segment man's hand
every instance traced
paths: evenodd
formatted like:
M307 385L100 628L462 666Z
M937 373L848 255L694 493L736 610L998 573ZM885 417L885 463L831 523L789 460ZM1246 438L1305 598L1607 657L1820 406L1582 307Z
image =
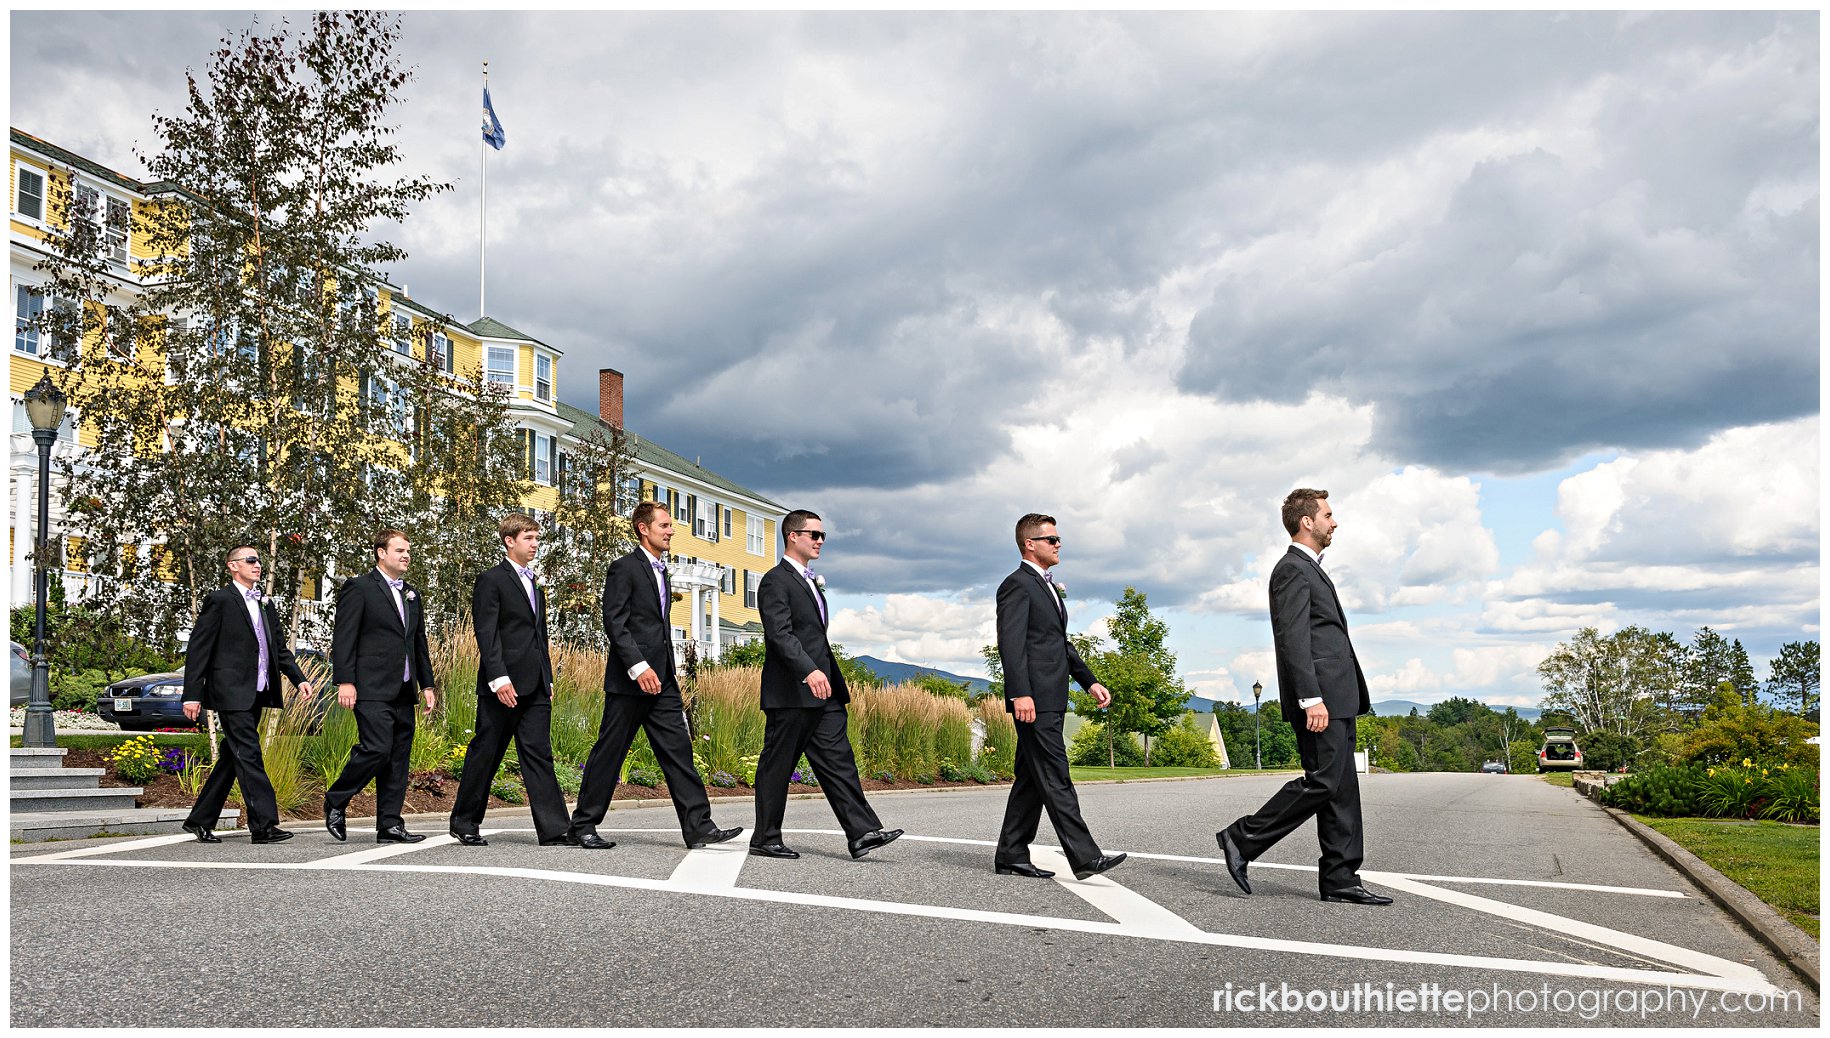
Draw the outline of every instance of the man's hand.
M337 686L337 702L346 709L353 709L357 700L357 693L356 686L352 683L342 683Z
M662 685L654 669L650 667L642 672L636 679L639 688L645 693L651 695L658 695L662 690Z
M1305 728L1312 733L1319 733L1325 730L1329 722L1329 715L1324 703L1318 703L1305 709Z
M503 683L494 693L498 699L505 707L514 708L517 702L517 693L511 681Z
M1036 718L1035 700L1031 696L1021 696L1012 700L1013 713L1015 720L1027 723L1033 723Z
M829 698L833 692L830 681L824 672L816 669L804 679L810 690L817 699L824 700Z
M201 714L201 703L197 701L187 701L183 703L183 711L187 719L195 722Z
M1095 682L1088 690L1095 698L1099 707L1103 709L1111 704L1111 696L1109 692L1101 683Z
M422 695L424 702L425 709L430 712L436 707L436 693L434 688L427 688L422 690Z
M298 697L302 698L311 696L313 689L312 685L308 682L300 682L295 687L295 693Z

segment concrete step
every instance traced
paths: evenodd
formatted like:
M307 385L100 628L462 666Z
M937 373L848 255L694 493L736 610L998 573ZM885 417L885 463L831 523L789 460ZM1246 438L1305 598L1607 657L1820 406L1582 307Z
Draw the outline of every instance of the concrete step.
M70 812L75 811L123 811L135 809L135 798L144 792L143 787L112 787L92 789L61 789L9 790L10 810L14 813Z
M10 817L10 836L17 842L36 842L55 839L79 839L104 834L150 835L182 832L182 823L189 813L186 808L148 808L118 811L13 812ZM219 831L237 828L239 811L227 807L217 825Z
M64 755L68 752L66 748L10 748L10 766L15 772L22 769L52 769L61 768Z
M28 768L15 771L8 777L11 790L80 789L96 789L107 770L99 768Z

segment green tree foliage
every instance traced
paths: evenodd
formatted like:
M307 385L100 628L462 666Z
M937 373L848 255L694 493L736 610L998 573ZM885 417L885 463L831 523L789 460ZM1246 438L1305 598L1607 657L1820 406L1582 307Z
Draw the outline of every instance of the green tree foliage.
M1070 764L1077 766L1102 767L1144 767L1144 750L1132 733L1111 733L1105 724L1094 720L1086 720L1078 727L1070 741L1068 755Z
M1168 625L1150 612L1145 594L1127 586L1119 598L1108 630L1115 647L1105 651L1095 642L1080 653L1113 697L1103 716L1109 733L1135 733L1144 739L1146 766L1151 761L1151 741L1177 723L1191 694L1175 674L1176 656L1166 648ZM1072 694L1077 712L1092 716L1098 709L1094 697L1078 690Z
M750 642L726 644L713 666L738 668L751 667L759 668L764 664L766 653L765 645L761 638Z
M1282 718L1277 701L1271 700L1261 704L1257 734L1261 746L1263 763L1266 768L1294 767L1299 761L1294 729ZM1219 723L1233 767L1247 769L1254 767L1254 725L1252 708L1228 702L1215 703L1214 717Z
M1151 758L1152 766L1164 767L1217 768L1221 765L1218 754L1208 735L1204 721L1205 715L1193 711L1185 713L1156 739Z
M1819 733L1819 726L1796 715L1761 704L1748 705L1731 682L1724 682L1715 700L1706 710L1700 724L1686 734L1682 751L1685 762L1707 765L1737 764L1744 759L1763 766L1816 767L1819 757L1818 747L1807 744L1807 740Z
M1738 640L1730 641L1706 625L1697 631L1682 664L1680 686L1683 692L1678 710L1688 719L1696 720L1715 699L1717 688L1726 680L1750 703L1758 686L1747 653Z
M1483 704L1475 700L1458 697L1452 697L1429 707L1427 717L1433 723L1442 727L1449 727L1463 723L1480 716L1491 714L1490 710Z
M1785 643L1780 652L1771 662L1769 679L1765 688L1778 705L1801 716L1814 716L1818 713L1821 676L1819 643L1815 640Z
M541 569L548 582L554 620L553 637L567 642L595 647L603 645L601 598L605 574L610 562L634 549L634 533L627 517L640 501L627 485L633 477L631 447L625 432L597 424L562 455L558 483L558 505L542 548Z
M932 673L922 673L915 676L910 683L935 695L959 699L971 703L975 697L969 683L951 681L941 675Z
M1676 662L1669 657L1667 642L1644 628L1631 626L1604 637L1593 627L1585 627L1570 641L1559 645L1537 668L1547 691L1543 704L1546 710L1562 710L1573 716L1581 733L1604 731L1640 740L1662 723L1659 702L1661 693L1677 679Z

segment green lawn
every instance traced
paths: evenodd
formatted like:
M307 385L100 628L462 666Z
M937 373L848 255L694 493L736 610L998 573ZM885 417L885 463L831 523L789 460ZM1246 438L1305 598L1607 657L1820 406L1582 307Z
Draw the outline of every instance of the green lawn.
M207 735L200 733L148 733L126 732L97 732L77 735L67 734L58 734L55 739L55 746L68 749L110 750L123 741L148 734L153 736L155 747L184 747L203 750L207 742ZM11 747L22 747L22 736L11 736Z
M1265 774L1293 774L1301 769L1266 769L1262 772L1251 769L1214 769L1179 767L1122 767L1116 768L1075 766L1070 769L1072 779L1077 782L1105 780L1121 780L1148 778L1219 777Z
M1545 772L1538 777L1550 784L1567 788L1573 788L1573 773L1564 771Z
M1688 818L1655 818L1634 816L1693 853L1734 882L1750 891L1812 936L1820 939L1819 914L1820 835L1818 827L1787 825L1771 821L1737 822Z

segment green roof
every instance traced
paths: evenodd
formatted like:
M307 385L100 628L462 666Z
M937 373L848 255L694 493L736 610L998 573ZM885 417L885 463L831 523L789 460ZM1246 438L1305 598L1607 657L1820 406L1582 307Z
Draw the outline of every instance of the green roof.
M554 347L492 318L485 316L466 326L473 333L484 337L525 341L549 348Z
M706 469L699 464L631 431L632 454L637 461L662 470L698 480L712 486L759 501L784 512L783 507L765 496ZM571 423L571 435L582 440L598 429L609 427L596 414L556 401L558 415Z
M11 142L29 148L55 160L130 190L147 194L145 185L91 160L75 154L15 128L11 128Z

